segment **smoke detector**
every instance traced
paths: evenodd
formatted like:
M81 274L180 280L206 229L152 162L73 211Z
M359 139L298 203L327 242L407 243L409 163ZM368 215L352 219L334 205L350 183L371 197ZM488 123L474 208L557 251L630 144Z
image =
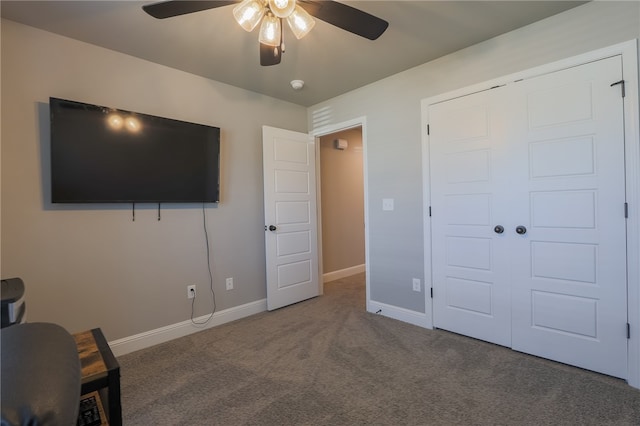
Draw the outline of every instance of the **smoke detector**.
M302 80L292 80L290 83L292 88L295 90L299 90L303 88L304 84L304 81Z

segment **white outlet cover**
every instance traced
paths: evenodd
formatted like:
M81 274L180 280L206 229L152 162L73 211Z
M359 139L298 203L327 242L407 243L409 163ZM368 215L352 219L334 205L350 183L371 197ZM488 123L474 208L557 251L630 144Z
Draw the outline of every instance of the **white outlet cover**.
M383 211L393 211L394 209L394 199L392 198L386 198L382 200L382 207Z
M421 290L421 286L420 279L414 278L413 279L413 290L417 292L420 292Z

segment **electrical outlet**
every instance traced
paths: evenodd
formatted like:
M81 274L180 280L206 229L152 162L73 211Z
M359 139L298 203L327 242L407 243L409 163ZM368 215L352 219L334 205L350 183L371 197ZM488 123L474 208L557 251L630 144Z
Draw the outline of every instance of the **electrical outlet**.
M190 285L188 286L187 287L187 298L190 299L195 298L196 294L196 285Z
M233 278L229 277L231 278L226 278L226 290L232 290L234 288L233 279Z
M421 290L421 286L420 279L416 278L413 278L413 291L420 292Z

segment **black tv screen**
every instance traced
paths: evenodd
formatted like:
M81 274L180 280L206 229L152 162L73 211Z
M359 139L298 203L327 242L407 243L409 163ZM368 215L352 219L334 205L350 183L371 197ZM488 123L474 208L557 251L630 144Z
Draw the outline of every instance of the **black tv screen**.
M219 202L219 176L220 128L56 98L50 99L52 203L173 202Z

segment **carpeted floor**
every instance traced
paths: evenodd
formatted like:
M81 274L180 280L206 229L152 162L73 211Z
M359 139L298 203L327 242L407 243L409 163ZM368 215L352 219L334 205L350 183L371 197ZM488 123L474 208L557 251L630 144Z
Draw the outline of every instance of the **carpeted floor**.
M125 425L559 425L640 425L640 392L620 380L515 352L509 349L439 330L432 331L365 312L364 275L360 274L326 284L323 296L272 312L267 312L120 357L122 388L123 419Z

